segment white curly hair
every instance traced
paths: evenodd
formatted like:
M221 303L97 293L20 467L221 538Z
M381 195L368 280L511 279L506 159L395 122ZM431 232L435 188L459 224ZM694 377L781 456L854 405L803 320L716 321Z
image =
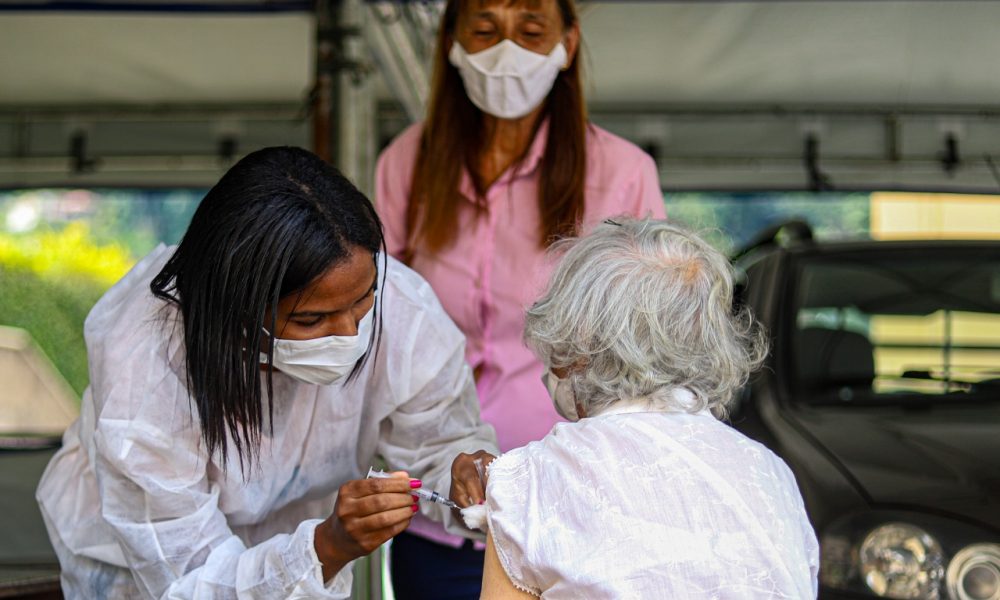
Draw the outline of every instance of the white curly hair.
M544 295L527 313L524 340L550 368L566 368L578 403L592 416L620 401L643 402L660 409L696 412L708 408L721 417L752 371L761 364L767 352L765 334L747 308L733 309L733 271L728 259L695 234L665 221L622 218L605 221L585 237L557 242L552 251L562 255ZM679 406L672 391L684 387L695 395L693 403Z

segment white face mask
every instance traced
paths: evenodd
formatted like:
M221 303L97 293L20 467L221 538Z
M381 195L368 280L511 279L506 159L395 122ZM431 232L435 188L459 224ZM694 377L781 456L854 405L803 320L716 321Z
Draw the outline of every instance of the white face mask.
M567 51L562 43L557 44L550 54L544 55L530 51L509 40L504 40L494 46L473 54L468 54L457 41L452 44L449 54L449 60L460 72L469 99L483 111L501 119L515 119L525 116L540 105L549 92L560 70L567 62Z
M558 414L569 421L574 422L580 419L576 406L575 395L569 380L558 377L548 369L542 374L542 381L553 401L554 406Z
M366 353L369 348L374 316L374 304L359 322L357 336L330 336L306 340L274 339L273 363L274 367L294 378L307 383L319 385L329 385L341 379L350 373L359 359ZM261 352L260 362L267 363L267 355Z

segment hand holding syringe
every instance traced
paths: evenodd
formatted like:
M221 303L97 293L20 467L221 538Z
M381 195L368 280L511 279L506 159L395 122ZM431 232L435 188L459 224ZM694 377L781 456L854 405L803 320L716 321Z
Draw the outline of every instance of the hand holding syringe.
M411 493L422 499L442 504L451 508L459 508L454 502L434 491L421 488L411 489ZM371 467L366 478L391 478L392 475L383 471Z

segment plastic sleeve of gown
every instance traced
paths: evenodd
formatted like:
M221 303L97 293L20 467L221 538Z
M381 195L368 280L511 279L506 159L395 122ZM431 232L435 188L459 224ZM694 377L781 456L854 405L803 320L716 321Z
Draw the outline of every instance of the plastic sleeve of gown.
M390 362L394 376L389 381L394 397L408 399L394 410L382 424L378 452L392 469L408 468L412 473L421 473L423 486L447 496L451 485L450 469L453 460L459 453L483 450L495 455L499 454L493 428L480 420L479 405L471 372L464 358L464 338L446 316L428 284L421 279L419 285L414 287L417 294L423 295L440 315L436 322L428 320L411 328L416 339L400 344L408 352L420 352L422 348L451 348L451 352L442 352L432 363L426 355L419 370L411 370L414 360L399 360ZM420 512L433 520L443 522L447 531L467 537L485 538L481 531L472 532L456 519L448 507L433 502L420 502ZM382 346L391 356L395 349ZM417 318L424 319L428 312L423 312ZM448 323L448 328L441 328L442 323Z
M183 422L197 417L182 417L155 424L147 420L102 414L95 438L96 470L102 505L101 514L112 529L141 592L148 597L175 598L243 598L278 597L349 598L350 577L341 572L326 586L322 579L321 565L313 547L313 532L319 520L303 521L292 534L280 534L248 548L230 529L218 505L219 491L206 480L206 460L197 422ZM187 401L185 388L171 370L165 369L155 377L134 379L125 385L111 385L106 395L126 394L156 402ZM178 414L166 410L161 415Z
M472 453L482 449L494 455L499 455L492 426L479 422L479 403L470 370L465 361L464 346L459 346L438 376L431 379L414 395L414 399L393 412L384 426L379 452L392 469L401 469L405 464L413 473L422 473L423 487L448 496L451 485L451 462L460 452ZM469 538L485 540L483 532L470 530L454 517L449 507L433 502L420 502L420 512L433 520L443 522L446 531ZM474 436L467 435L471 428L477 428ZM455 389L462 390L456 396ZM450 457L443 462L441 457Z

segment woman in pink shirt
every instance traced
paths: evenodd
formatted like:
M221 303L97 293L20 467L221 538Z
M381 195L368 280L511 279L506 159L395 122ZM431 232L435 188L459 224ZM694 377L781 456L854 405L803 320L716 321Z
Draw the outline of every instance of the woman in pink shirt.
M384 224L388 251L427 278L449 314L467 337L466 357L474 372L484 420L494 425L502 452L544 437L559 418L540 378L545 368L522 343L525 310L538 298L552 269L545 252L553 240L585 232L601 220L618 215L665 217L655 162L637 147L587 121L577 51L581 36L573 0L508 1L498 0L448 0L439 29L431 100L426 121L408 128L381 154L376 171L376 202ZM393 545L393 580L397 598L478 598L483 554L465 539L447 535L434 522L414 520L408 532L396 538Z

